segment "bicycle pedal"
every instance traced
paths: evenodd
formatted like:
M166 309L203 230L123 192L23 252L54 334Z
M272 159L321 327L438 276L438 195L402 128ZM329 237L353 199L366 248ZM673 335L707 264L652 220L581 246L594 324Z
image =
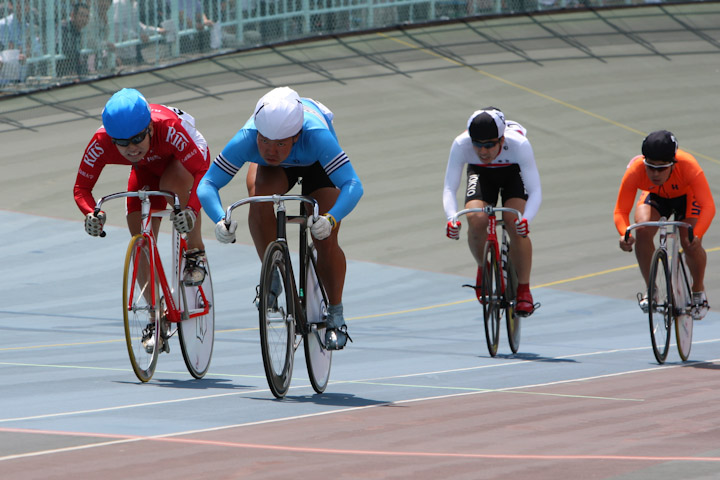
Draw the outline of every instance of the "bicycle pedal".
M532 310L528 312L515 310L516 315L520 317L526 318L532 315L541 305L539 302L535 302L537 303L533 304L533 308Z

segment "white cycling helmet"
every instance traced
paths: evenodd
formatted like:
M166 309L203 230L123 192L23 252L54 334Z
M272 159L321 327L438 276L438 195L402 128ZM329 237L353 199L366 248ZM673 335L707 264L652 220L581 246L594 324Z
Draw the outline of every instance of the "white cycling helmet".
M297 93L289 87L279 87L269 92L258 101L254 111L254 122L259 133L270 140L278 140L292 137L299 133L302 128L304 119L303 106Z

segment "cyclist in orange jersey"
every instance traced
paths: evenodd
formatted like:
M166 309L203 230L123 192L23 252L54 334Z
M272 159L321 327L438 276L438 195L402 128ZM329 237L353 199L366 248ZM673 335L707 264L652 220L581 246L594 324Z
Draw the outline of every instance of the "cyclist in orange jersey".
M671 213L675 215L675 220L687 222L693 226L694 238L690 243L686 229L681 229L681 242L692 278L693 303L698 309L700 318L704 317L709 308L705 293L704 277L707 260L706 252L702 245L702 238L708 229L715 214L715 205L708 182L701 167L692 155L678 148L678 142L670 131L660 130L651 133L643 140L642 154L633 158L628 165L620 187L614 212L614 221L620 236L619 246L624 251L630 252L635 244L635 252L641 272L647 285L654 249L654 238L657 228L650 227L636 230L637 239L631 235L626 243L624 236L626 228L630 225L629 218L637 192L641 191L640 199L635 206L635 222L656 221L663 217L670 218ZM647 298L643 296L639 303L643 311L647 311Z

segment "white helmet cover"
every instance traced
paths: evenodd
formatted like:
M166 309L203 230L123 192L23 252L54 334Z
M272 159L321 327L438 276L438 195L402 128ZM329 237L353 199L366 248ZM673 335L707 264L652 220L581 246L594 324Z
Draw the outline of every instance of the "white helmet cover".
M304 119L303 106L297 92L288 87L280 87L272 90L266 94L258 101L254 111L254 122L259 133L270 140L278 140L292 137L299 133L302 128Z

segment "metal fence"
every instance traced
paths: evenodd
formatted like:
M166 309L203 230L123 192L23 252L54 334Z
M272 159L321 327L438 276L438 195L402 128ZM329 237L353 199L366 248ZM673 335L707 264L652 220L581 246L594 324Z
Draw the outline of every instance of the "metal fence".
M210 55L326 35L365 31L404 24L417 24L458 18L606 6L632 5L635 0L11 0L0 0L0 95L18 93L171 65Z

